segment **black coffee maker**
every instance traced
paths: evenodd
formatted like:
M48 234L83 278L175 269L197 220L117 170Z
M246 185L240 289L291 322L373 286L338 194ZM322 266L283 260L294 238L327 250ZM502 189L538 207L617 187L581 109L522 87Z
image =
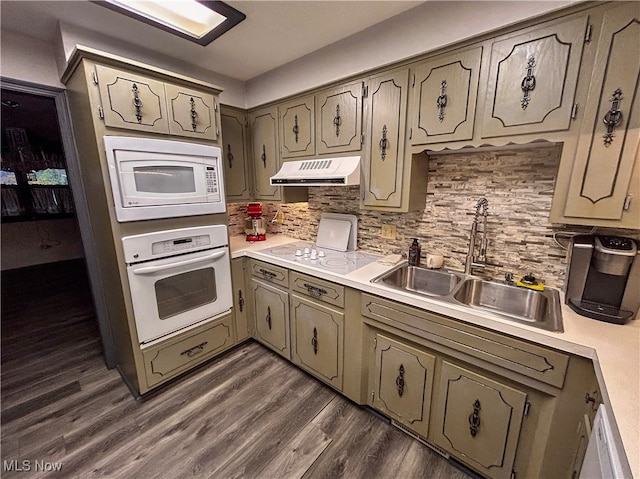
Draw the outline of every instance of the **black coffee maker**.
M614 236L578 235L572 238L568 264L565 301L574 311L581 315L594 319L619 324L623 324L635 318L640 306L640 260L636 243L633 239Z

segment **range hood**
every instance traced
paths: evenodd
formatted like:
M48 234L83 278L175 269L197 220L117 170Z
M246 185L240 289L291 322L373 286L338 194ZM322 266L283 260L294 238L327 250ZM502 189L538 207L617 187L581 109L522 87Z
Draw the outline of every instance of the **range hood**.
M289 161L284 162L278 173L270 178L270 184L274 186L347 186L360 184L360 156L320 159Z

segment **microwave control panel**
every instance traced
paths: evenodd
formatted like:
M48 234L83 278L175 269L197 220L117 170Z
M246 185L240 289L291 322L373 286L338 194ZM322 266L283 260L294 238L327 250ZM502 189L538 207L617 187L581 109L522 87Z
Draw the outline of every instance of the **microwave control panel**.
M206 169L206 182L207 194L215 195L219 195L219 184L218 173L215 167L207 166Z

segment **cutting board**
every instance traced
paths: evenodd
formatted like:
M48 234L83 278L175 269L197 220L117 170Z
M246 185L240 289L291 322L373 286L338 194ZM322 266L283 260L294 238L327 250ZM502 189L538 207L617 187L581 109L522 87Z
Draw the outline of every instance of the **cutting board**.
M351 231L352 223L349 221L339 219L325 218L321 218L318 229L316 242L316 246L339 251L348 251L349 241Z

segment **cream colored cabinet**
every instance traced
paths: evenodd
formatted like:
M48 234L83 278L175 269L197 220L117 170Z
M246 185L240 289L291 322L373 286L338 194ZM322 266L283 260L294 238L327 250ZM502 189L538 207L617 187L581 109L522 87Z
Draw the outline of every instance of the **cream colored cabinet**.
M169 134L174 135L216 141L219 135L219 128L216 124L217 101L212 94L199 91L172 84L166 83L165 88L167 100L169 123Z
M226 107L221 107L222 151L223 160L226 198L228 202L251 200L251 172L247 149L249 144L247 136L247 118L245 113Z
M373 340L370 363L370 382L371 388L370 405L413 431L426 438L428 433L432 390L435 365L435 357L422 350L377 333Z
M263 281L252 278L252 289L253 307L255 324L254 327L256 339L288 359L290 359L289 313L289 303L288 292L271 285Z
M433 442L483 474L492 478L512 478L512 471L527 398L527 394L511 387L460 367L447 361L443 361L430 437Z
M233 301L234 315L236 334L236 339L239 343L250 337L249 324L249 302L246 285L245 276L245 271L247 264L247 259L243 257L231 260L231 266L233 293Z
M307 96L290 101L279 106L280 124L281 152L281 158L294 158L302 156L309 156L315 154L315 96Z
M405 142L409 70L402 69L373 77L368 82L369 93L366 102L366 153L362 160L364 198L363 203L365 207L372 206L401 207L402 197L405 154Z
M478 91L482 47L475 47L470 49L429 59L415 68L412 101L415 109L411 134L411 145L418 145L467 140L473 139L475 116Z
M277 173L279 166L278 151L279 153L277 108L273 107L254 112L249 115L249 121L251 137L251 143L252 163L254 175L254 200L264 200L281 201L281 188L270 185L270 177Z
M317 301L292 293L290 302L292 347L292 362L341 391L343 384L344 312L324 305Z
M556 131L566 131L570 127L583 45L587 28L587 15L569 20L563 19L537 26L497 39L491 46L488 84L486 92L481 134L483 138Z
M606 225L638 229L640 225L640 54L640 3L634 2L626 3L605 12L599 39L582 126L575 151L568 151L568 157L563 157L562 161L572 165L565 202L562 209L562 185L558 185L551 220L583 224ZM562 211L562 215L553 216L553 211Z
M363 82L356 82L320 92L316 95L316 118L317 154L347 153L362 150L362 112Z
M94 79L98 86L100 92L101 106L101 112L106 127L130 129L139 131L166 134L170 133L167 112L167 106L164 83L150 77L139 75L126 71L101 65L96 65L95 70L96 75Z

